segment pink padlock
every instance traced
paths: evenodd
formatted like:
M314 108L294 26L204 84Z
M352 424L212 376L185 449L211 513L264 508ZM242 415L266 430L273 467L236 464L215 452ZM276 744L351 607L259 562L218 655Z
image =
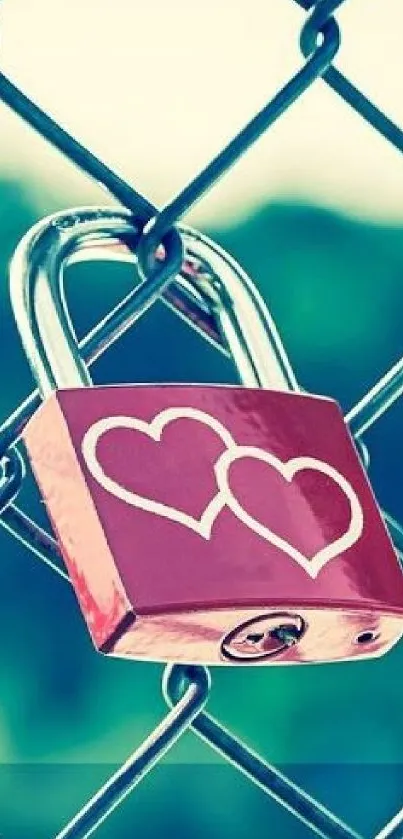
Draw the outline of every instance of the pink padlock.
M59 273L79 250L90 258L93 247L117 258L133 258L123 236L133 230L126 219L113 228L111 211L82 211L73 224L52 222L27 234L12 262L12 302L25 349L45 402L25 428L23 439L94 644L101 652L127 658L214 664L255 664L333 661L382 655L399 639L403 631L403 578L393 546L338 404L330 399L300 392L269 313L253 285L237 264L211 241L187 228L182 231L186 252L181 281L209 309L238 370L243 386L171 385L128 385L90 387L89 373L82 360L60 290Z

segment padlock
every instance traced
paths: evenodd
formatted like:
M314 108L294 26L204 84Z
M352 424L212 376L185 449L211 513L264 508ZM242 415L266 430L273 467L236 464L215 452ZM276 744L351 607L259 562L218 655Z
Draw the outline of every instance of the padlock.
M338 404L330 398L300 392L269 313L254 286L234 260L201 234L181 227L186 256L179 283L209 314L238 371L242 385L129 385L86 387L91 381L69 319L59 281L65 265L80 251L90 259L93 248L112 258L135 259L126 242L132 226L126 214L114 232L105 211L84 210L72 217L60 215L28 234L18 248L11 269L12 302L21 336L44 402L25 428L23 439L84 616L97 650L111 655L137 659L215 664L272 664L331 661L377 656L391 648L403 632L403 578L392 543Z

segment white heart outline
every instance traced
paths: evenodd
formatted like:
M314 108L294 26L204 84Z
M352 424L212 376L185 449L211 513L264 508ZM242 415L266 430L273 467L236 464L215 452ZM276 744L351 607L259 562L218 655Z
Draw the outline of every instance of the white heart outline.
M241 522L251 530L279 549L286 553L299 564L312 579L316 578L323 567L338 555L354 545L362 534L364 519L362 508L358 498L349 481L334 468L327 463L313 457L299 456L284 462L265 450L251 446L236 446L236 448L229 449L221 455L215 466L217 481L220 491L224 495L227 505ZM305 470L314 470L331 478L341 489L350 503L350 520L348 528L342 536L331 542L311 557L307 557L252 516L244 509L230 488L228 480L228 472L231 465L245 456L262 461L272 466L290 483L298 472Z
M210 540L213 524L226 503L223 493L219 490L204 510L199 520L182 511L133 492L123 487L105 473L96 455L96 450L99 440L106 432L120 428L140 431L155 441L160 442L165 426L178 419L192 419L207 425L222 439L228 450L236 447L236 443L226 428L215 418L201 410L188 407L165 409L156 415L150 423L134 417L119 415L104 418L94 423L85 433L81 447L86 464L92 475L106 491L130 505L178 523L194 531L206 540Z
M83 438L81 448L86 465L94 478L109 493L130 505L178 523L192 530L208 541L211 537L213 524L223 508L227 506L246 527L288 555L313 579L317 577L321 569L340 553L353 546L361 536L364 523L362 507L356 494L348 480L329 464L316 458L305 456L296 457L284 462L272 454L258 447L238 445L228 430L216 419L202 410L188 407L164 409L149 422L125 415L110 416L97 421L88 429ZM194 419L212 429L224 442L226 449L219 457L214 465L218 491L203 512L201 518L197 519L175 508L125 489L105 473L96 455L96 448L101 437L108 431L120 428L138 430L158 443L166 426L176 419ZM245 457L251 457L267 463L276 469L288 482L292 481L296 473L305 469L312 469L330 477L345 494L350 504L350 524L343 535L327 545L309 559L290 544L253 517L243 508L229 486L228 471L233 462Z

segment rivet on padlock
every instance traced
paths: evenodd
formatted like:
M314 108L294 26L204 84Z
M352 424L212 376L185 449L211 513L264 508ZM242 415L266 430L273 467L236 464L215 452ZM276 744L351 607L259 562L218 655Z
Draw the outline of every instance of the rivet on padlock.
M132 658L218 664L318 662L380 655L393 645L403 632L403 575L371 489L338 405L332 400L300 392L270 316L249 279L229 256L200 234L182 229L186 255L182 276L188 287L208 305L238 370L243 386L163 385L82 386L92 381L80 355L59 288L59 274L76 251L85 246L114 251L116 258L133 256L120 238L132 230L124 215L114 231L105 213L86 210L69 228L68 215L26 235L12 263L12 300L24 346L45 401L24 431L25 444L94 643L103 653Z

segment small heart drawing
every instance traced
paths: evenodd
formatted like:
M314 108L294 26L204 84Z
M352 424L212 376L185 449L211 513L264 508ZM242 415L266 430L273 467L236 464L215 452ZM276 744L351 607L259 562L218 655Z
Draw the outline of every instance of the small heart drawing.
M312 457L300 456L284 462L273 455L259 448L251 446L235 446L231 445L220 457L215 465L217 481L224 504L230 508L237 518L251 530L271 544L280 549L296 561L311 578L315 579L322 568L339 554L351 547L357 542L362 533L364 521L362 508L357 496L350 484L338 471L327 463ZM331 478L340 488L347 498L350 506L350 521L347 529L342 536L327 545L309 558L305 556L293 546L247 512L239 502L230 487L228 473L231 465L242 458L253 458L268 464L276 470L287 481L291 483L296 474L304 470L313 470Z
M101 486L112 495L132 506L155 514L182 525L194 531L206 540L210 539L213 524L226 502L222 493L219 489L198 519L176 508L164 504L156 500L138 494L124 487L106 474L97 457L97 446L103 435L109 431L120 429L134 430L144 434L156 442L160 442L164 429L171 423L179 419L191 419L206 425L221 438L228 450L233 449L236 444L228 430L215 418L201 410L188 407L166 409L157 414L150 423L131 416L113 416L104 418L94 423L85 434L82 443L82 453L89 471Z

